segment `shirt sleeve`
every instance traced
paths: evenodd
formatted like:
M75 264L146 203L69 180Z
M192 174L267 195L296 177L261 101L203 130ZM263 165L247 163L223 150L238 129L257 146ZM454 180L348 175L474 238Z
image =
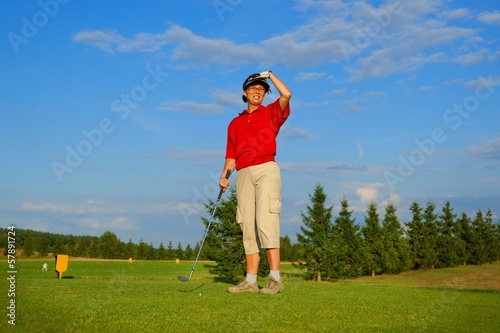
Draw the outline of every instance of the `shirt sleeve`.
M288 103L286 107L283 111L279 103L279 97L276 101L269 105L269 106L271 110L271 115L273 122L275 133L278 133L280 128L285 122L289 116L290 114L290 107Z
M236 158L236 154L234 144L234 132L231 125L232 125L232 121L231 123L228 127L228 131L226 149L226 153L225 157L226 159L229 158L235 159Z

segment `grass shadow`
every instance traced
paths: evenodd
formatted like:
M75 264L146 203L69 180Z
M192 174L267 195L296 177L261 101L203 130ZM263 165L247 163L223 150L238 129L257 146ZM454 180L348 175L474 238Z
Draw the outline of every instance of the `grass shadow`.
M233 285L235 284L240 280L235 280L231 278L219 276L217 276L213 278L214 283L215 282L229 284Z
M202 283L202 284L194 288L187 290L179 290L179 292L185 292L183 293L192 292L199 289L205 285L206 285L206 283Z

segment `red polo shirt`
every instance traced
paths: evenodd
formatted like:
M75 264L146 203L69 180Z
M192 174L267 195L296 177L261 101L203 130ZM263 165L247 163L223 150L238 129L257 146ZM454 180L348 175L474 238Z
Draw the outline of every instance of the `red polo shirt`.
M275 161L276 149L276 138L281 127L288 117L290 113L289 105L282 111L278 98L275 102L266 106L261 105L250 114L246 109L238 116L232 120L228 127L228 135L226 151L226 158L231 158L236 160L236 171L243 168L268 162Z

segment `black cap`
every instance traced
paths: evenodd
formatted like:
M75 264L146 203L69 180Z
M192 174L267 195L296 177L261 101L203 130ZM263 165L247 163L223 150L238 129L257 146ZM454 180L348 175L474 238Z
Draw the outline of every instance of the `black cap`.
M265 78L260 77L260 74L256 73L249 76L244 82L241 89L245 90L254 85L260 85L264 87L267 94L270 90L270 87ZM243 94L242 99L246 104L247 100L247 99Z

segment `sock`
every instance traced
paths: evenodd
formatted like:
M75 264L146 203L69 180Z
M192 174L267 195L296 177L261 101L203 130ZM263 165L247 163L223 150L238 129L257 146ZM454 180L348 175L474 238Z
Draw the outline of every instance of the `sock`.
M257 276L258 275L254 274L247 273L246 276L246 280L250 283L252 284L256 282L257 280Z
M276 281L280 281L280 270L270 270L270 276L274 278Z

